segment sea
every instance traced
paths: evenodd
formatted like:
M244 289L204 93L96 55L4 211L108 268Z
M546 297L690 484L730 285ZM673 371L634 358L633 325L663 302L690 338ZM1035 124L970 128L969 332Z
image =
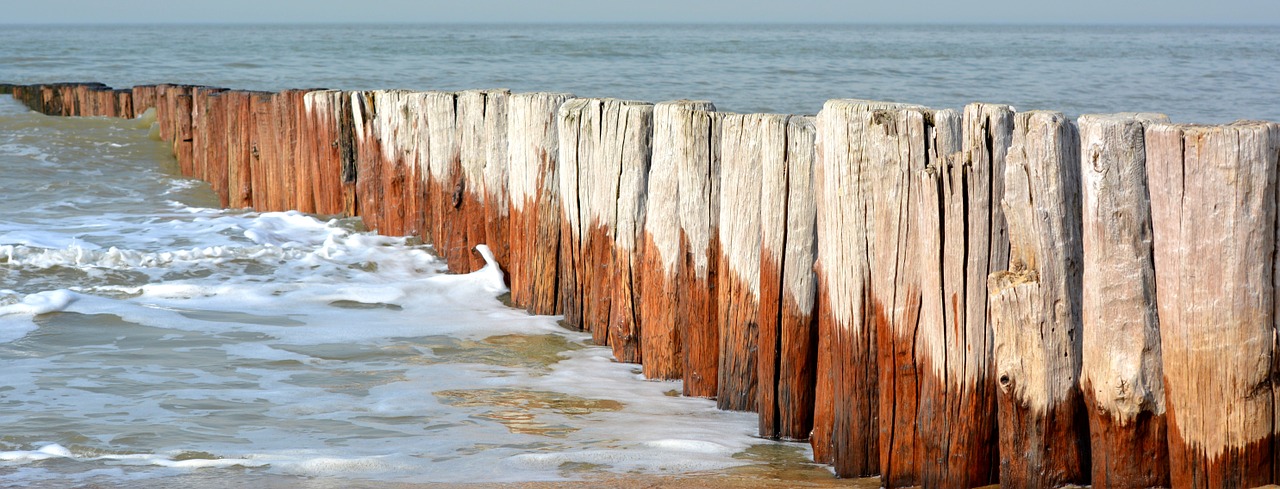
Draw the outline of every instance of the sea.
M761 478L812 481L831 474L810 463L808 445L758 439L754 414L716 411L713 400L681 397L679 383L645 381L637 365L619 363L582 333L563 329L555 316L533 316L504 305L503 271L492 265L469 275L449 275L428 244L365 232L357 218L220 208L207 184L182 177L148 115L133 119L47 117L0 96L0 487L378 487L389 484L502 483L695 476L755 469ZM642 100L709 99L722 111L814 114L832 98L878 99L954 109L978 101L1079 114L1103 112L1161 112L1176 122L1222 123L1240 119L1280 120L1280 27L901 25L220 25L0 26L0 84L98 81L119 88L166 82L261 90L295 88L452 90L490 87Z

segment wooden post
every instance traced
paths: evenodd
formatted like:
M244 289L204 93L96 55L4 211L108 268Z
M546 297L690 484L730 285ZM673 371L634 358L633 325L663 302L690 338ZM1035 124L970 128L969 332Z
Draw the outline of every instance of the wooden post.
M682 378L684 395L710 398L716 394L718 359L718 332L715 306L716 276L710 261L719 253L718 235L719 123L711 102L683 101L657 103L654 114L653 162L649 182L642 284L644 295L642 308L644 372L651 379Z
M557 117L559 145L558 189L561 227L559 243L559 301L565 327L575 330L583 330L583 301L585 272L582 220L582 209L588 196L586 188L595 185L588 173L592 170L593 154L600 143L600 128L602 101L598 99L570 99L560 106Z
M628 101L619 107L618 123L616 137L619 142L618 155L620 162L614 243L609 303L609 342L615 358L621 362L642 363L642 325L640 315L641 302L644 296L640 287L641 270L636 269L640 266L641 254L639 246L643 239L644 213L650 166L652 158L653 104Z
M509 271L511 242L510 229L509 159L508 108L511 94L509 90L493 90L485 92L484 127L486 138L486 147L484 175L484 242L494 254L495 260L503 269ZM510 284L510 274L504 276Z
M135 111L134 96L132 90L128 89L121 89L116 91L117 97L117 116L123 118L127 118L131 119L136 117L137 113Z
M1084 115L1078 120L1081 136L1081 170L1083 186L1082 359L1081 387L1089 414L1092 460L1092 485L1096 488L1131 488L1166 487L1170 485L1159 322L1157 317L1155 272L1152 260L1151 216L1145 164L1144 123L1168 122L1165 116L1153 114Z
M1003 487L1052 487L1069 483L1088 484L1089 451L1087 421L1079 387L1081 352L1081 246L1079 157L1078 138L1074 125L1059 112L1017 113L1005 173L1005 190L1002 202L1008 225L1011 248L1009 270L992 274L989 279L990 307L995 344L994 357L998 377L1001 468L1000 481Z
M251 97L254 130L252 144L251 172L253 185L253 208L259 211L277 211L282 210L283 199L281 154L283 150L280 145L279 122L277 94L269 92L255 92Z
M689 141L694 136L689 133L694 113L715 110L710 102L675 101L658 103L654 108L653 156L648 182L641 270L642 301L641 306L643 373L648 379L679 379L684 377L685 359L682 331L677 324L678 296L690 293L678 283L679 263L683 260L680 191L680 169L686 153L696 144Z
M817 356L817 328L815 312L816 277L813 271L816 247L816 212L813 177L815 126L812 117L792 116L788 118L785 159L765 158L762 168L760 290L758 345L758 393L759 431L760 437L798 441L807 440L813 425L815 372Z
M253 150L252 145L254 125L252 119L251 93L243 91L230 91L221 96L227 100L226 130L228 143L227 152L227 180L228 198L227 205L232 208L245 208L253 206L252 166Z
M193 125L192 127L193 100L189 90L181 90L181 93L173 94L170 99L173 103L173 109L168 113L173 119L175 126L172 143L174 148L174 153L178 161L183 176L193 176L194 170Z
M312 181L311 190L317 213L324 215L336 215L344 213L343 184L343 162L352 157L351 139L349 133L344 136L342 129L344 119L350 121L350 112L341 110L345 105L349 105L349 93L333 90L309 91L304 97L305 108L313 141L314 150L310 171Z
M560 209L558 195L558 141L556 116L559 106L570 97L570 93L515 93L509 98L508 115L509 186L511 195L511 248L510 271L513 302L535 314L555 314L557 309L558 244L560 233Z
M778 167L784 167L787 153L787 116L772 114L726 114L722 120L720 189L721 195L718 239L721 245L716 264L718 277L717 312L720 341L717 390L717 405L722 410L752 411L757 409L758 373L757 369L759 316L761 296L761 216L763 167L767 161Z
M467 224L460 211L465 190L462 169L458 117L457 93L432 91L425 94L429 149L428 182L426 197L433 229L432 242L438 254L447 261L450 271L456 273L469 271L470 255L466 240Z
M1220 126L1152 124L1145 128L1146 167L1149 175L1156 287L1166 397L1171 485L1178 488L1251 487L1272 482L1276 414L1273 393L1276 327L1275 321L1276 185L1280 130L1275 123L1243 122Z
M378 166L376 183L380 196L377 209L365 209L364 214L376 214L382 234L397 236L413 235L418 233L417 224L419 220L416 215L420 208L420 203L417 197L421 179L419 173L418 146L422 144L422 137L418 130L416 114L423 110L415 93L401 90L373 92L375 102L374 133L378 142L377 161L373 163Z
M816 165L817 197L817 237L818 315L819 333L814 423L811 441L817 461L832 464L839 477L858 477L874 475L879 471L879 407L877 355L870 303L870 245L875 235L870 215L870 181L867 172L871 118L875 110L902 107L898 104L853 100L829 100L817 117Z
M227 122L229 104L224 89L204 95L201 103L205 113L202 122L200 153L203 153L205 179L218 197L221 205L226 208L228 201L228 152L231 145L228 139Z
M140 116L148 110L153 110L156 108L157 90L157 86L153 85L139 85L132 88L132 102L134 117Z
M457 124L462 192L457 215L464 225L466 249L459 251L466 256L459 260L466 266L460 271L468 272L480 269L486 264L483 257L474 250L476 245L486 243L487 232L485 199L488 192L486 188L486 169L489 164L505 167L506 161L490 161L492 148L500 142L505 149L506 139L505 112L490 113L489 98L504 99L500 106L505 107L505 99L510 93L505 90L470 90L457 93ZM488 119L501 119L503 123L501 135L490 131L498 128L497 123L491 123ZM491 250L496 246L501 249L501 245L491 244Z
M315 202L310 187L313 179L310 172L310 161L313 150L314 132L310 131L304 108L304 97L311 90L299 89L280 91L279 100L282 120L285 126L281 133L286 137L281 143L285 150L282 164L286 170L285 176L288 193L285 200L288 209L308 213L315 213Z
M932 112L916 108L873 111L866 137L867 162L863 172L870 185L869 228L874 230L870 243L870 286L869 303L874 323L878 364L879 420L878 435L881 485L888 488L916 485L919 477L917 419L919 390L925 381L915 355L916 344L933 325L922 324L922 269L938 266L938 262L922 256L919 213L936 213L937 209L916 205L915 199L921 192L917 175L938 162L935 152L945 155L958 150L959 119L952 111Z
M924 486L962 488L982 486L998 481L997 422L994 365L992 361L993 340L987 313L987 278L990 273L1007 268L1009 248L1004 218L998 200L1002 196L1005 161L1012 136L1013 111L1005 105L970 104L962 114L962 130L949 110L935 114L929 153L930 163L916 175L920 182L915 196L919 251L923 265L920 271L922 298L915 354L916 370L920 376L916 418L916 456L918 483ZM956 137L962 138L960 152L955 152Z

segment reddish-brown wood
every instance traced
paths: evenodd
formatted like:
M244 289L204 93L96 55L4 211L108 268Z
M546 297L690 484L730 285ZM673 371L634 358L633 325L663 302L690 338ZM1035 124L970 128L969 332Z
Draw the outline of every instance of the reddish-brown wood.
M991 271L1007 269L1008 244L1003 215L998 200L1003 193L1004 160L1011 140L1013 111L1007 106L973 104L964 108L962 132L952 114L934 116L935 143L931 144L930 165L916 175L920 186L916 196L921 257L929 265L921 269L922 301L920 330L915 355L919 382L916 453L919 484L926 487L974 488L998 481L997 420L991 332L987 314L986 280ZM956 137L962 138L962 150L955 153Z
M358 214L367 229L381 229L382 196L380 188L382 151L374 129L376 121L376 93L370 91L352 92L351 96L354 143L355 169L354 193L357 200Z
M510 214L509 166L508 109L511 93L507 90L490 90L485 92L485 109L484 130L487 140L485 148L483 220L484 235L481 242L487 244L492 253L497 264L505 271L510 268L511 229ZM509 274L505 278L509 281Z
M1150 207L1145 166L1144 123L1167 122L1167 117L1153 114L1113 114L1080 116L1083 225L1082 321L1083 329L1081 386L1090 421L1093 488L1131 488L1166 487L1170 485L1159 321L1155 299L1155 272L1152 257Z
M560 230L560 209L558 197L558 138L556 116L559 106L572 95L561 93L539 93L512 94L508 102L508 126L509 186L511 193L511 246L510 271L513 302L535 314L556 314L558 292L556 277Z
M204 153L204 169L205 179L217 196L221 205L226 208L228 201L228 151L231 146L227 129L227 118L229 114L228 98L223 96L226 91L219 91L206 94L201 102L206 112L201 124L202 130L200 134L203 138L198 152Z
M1171 486L1181 488L1256 487L1273 481L1277 421L1274 388L1276 365L1276 276L1273 268L1277 249L1277 168L1280 157L1280 125L1260 122L1240 122L1216 126L1153 124L1145 126L1144 143L1150 190L1156 288L1163 365Z
M644 219L645 200L652 154L653 104L629 102L619 107L617 134L621 147L619 151L621 165L618 186L612 269L609 275L609 343L617 360L621 362L642 363L643 359L641 340L640 304L644 296L640 287L640 249Z
M654 146L655 160L667 159L675 171L678 200L678 207L675 217L678 221L677 252L673 258L662 252L664 263L674 265L674 280L670 285L675 295L673 314L683 359L683 392L685 396L713 397L717 394L719 339L717 300L718 272L713 264L720 251L718 233L719 207L719 157L720 117L709 102L678 101L659 103L655 109L655 125ZM658 205L658 200L650 200L651 207Z
M226 132L228 141L227 154L227 205L232 208L243 208L252 207L253 203L252 167L253 151L252 139L254 130L251 93L242 91L231 91L221 95L227 102Z
M1041 487L1088 483L1090 470L1087 415L1079 387L1081 352L1081 247L1079 141L1074 125L1058 112L1030 112L1015 115L1013 137L1006 162L1003 201L1011 247L1009 269L989 276L990 312L994 337L996 370L1000 391L998 395L1001 463L1000 482L1007 487Z
M589 175L595 151L600 142L600 114L603 102L598 99L571 99L561 105L557 114L559 145L558 191L560 206L560 222L558 286L560 310L564 317L561 324L568 329L583 330L584 291L586 279L584 248L585 231L583 227L582 211L586 198L580 190L590 185Z
M761 255L760 266L761 294L758 345L758 396L759 432L762 437L797 441L808 440L813 424L817 352L817 326L815 320L816 278L813 271L815 244L815 200L812 176L814 159L815 128L813 118L792 116L788 118L785 159L774 158L764 159L761 202Z
M772 114L726 114L721 121L720 152L721 156L719 222L718 239L722 247L716 264L719 281L716 300L720 345L717 387L717 404L720 409L745 411L758 409L758 339L761 292L761 217L763 169L767 161L786 162L787 116ZM776 342L763 347L775 347Z
M870 272L871 241L876 235L871 222L870 180L867 174L869 134L873 111L901 107L897 104L849 100L831 100L825 104L817 119L818 142L816 147L817 247L819 354L812 442L817 460L832 463L838 476L847 477L876 475L880 469L878 371L874 317L871 307Z

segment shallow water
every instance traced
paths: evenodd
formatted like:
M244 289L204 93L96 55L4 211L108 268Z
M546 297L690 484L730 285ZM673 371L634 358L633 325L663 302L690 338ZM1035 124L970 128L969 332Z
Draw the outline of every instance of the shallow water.
M0 269L0 485L55 487L70 485L204 484L204 478L247 483L501 482L577 479L620 474L678 474L794 460L790 465L824 478L826 470L804 463L808 446L755 440L755 415L717 411L712 400L673 397L679 383L642 381L638 366L613 362L608 349L589 345L589 335L562 330L555 317L536 317L502 305L502 271L492 267L467 275L447 275L428 247L401 239L362 233L356 220L336 220L299 214L217 210L208 186L177 176L162 143L150 137L148 121L45 117L27 112L5 98L0 109Z

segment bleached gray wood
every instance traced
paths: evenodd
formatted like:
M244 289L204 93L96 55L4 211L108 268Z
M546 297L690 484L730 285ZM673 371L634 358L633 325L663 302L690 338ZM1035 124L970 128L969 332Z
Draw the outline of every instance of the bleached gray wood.
M1078 421L1081 405L1079 386L1081 354L1081 246L1079 158L1078 135L1073 123L1058 112L1017 113L1005 174L1005 190L1002 204L1008 225L1011 248L1009 270L992 274L989 280L991 314L995 345L994 358L1002 398L1000 411L1001 453L1012 450L1027 455L1014 463L1002 464L1002 484L1042 486L1087 481L1087 428Z
M1230 480L1242 487L1266 484L1269 465L1259 460L1274 438L1275 413L1272 389L1276 334L1275 313L1276 195L1277 160L1280 149L1280 129L1273 123L1244 122L1217 126L1154 124L1147 126L1144 134L1150 189L1156 286L1170 441L1171 484L1176 487L1206 487L1214 480Z

